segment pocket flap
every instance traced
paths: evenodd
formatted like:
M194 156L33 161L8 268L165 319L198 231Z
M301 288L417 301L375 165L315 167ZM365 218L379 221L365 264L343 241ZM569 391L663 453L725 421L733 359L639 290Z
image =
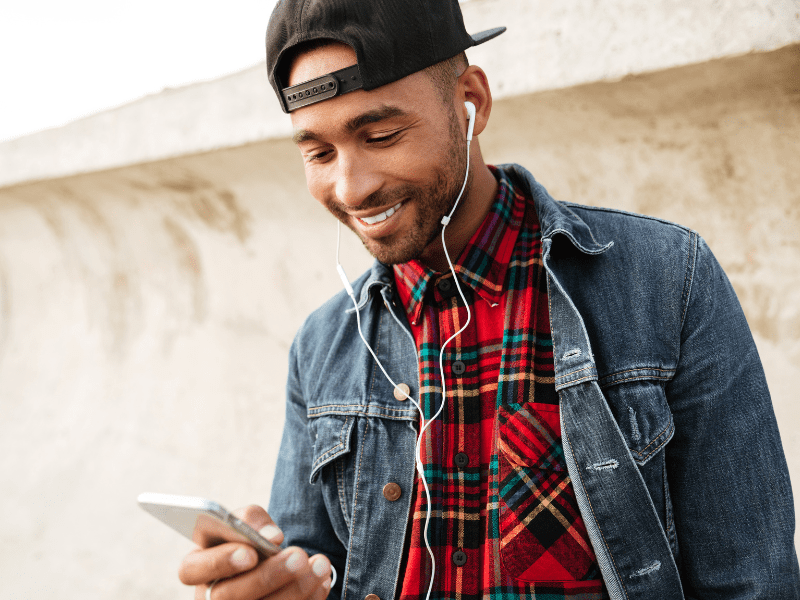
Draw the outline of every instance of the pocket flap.
M606 388L603 392L634 459L640 466L645 464L670 441L674 433L674 423L662 383L650 380L641 380L628 382Z
M351 432L355 419L351 417L322 416L312 419L309 423L311 434L315 436L313 447L313 459L310 480L311 485L316 482L323 467L339 457L350 452Z

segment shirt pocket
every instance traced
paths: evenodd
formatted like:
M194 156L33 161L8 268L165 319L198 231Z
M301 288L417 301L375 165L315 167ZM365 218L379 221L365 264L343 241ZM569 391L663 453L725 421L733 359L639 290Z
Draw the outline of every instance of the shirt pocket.
M503 405L498 412L499 480L499 554L506 574L518 580L531 583L584 581L598 578L595 556L579 511L563 456L558 405L527 403L514 410Z

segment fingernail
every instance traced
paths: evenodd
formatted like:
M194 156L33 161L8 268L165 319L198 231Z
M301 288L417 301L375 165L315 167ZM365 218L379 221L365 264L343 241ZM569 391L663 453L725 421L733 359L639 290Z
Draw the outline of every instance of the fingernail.
M329 572L329 568L326 561L321 559L317 559L312 565L312 569L315 575L321 577Z
M273 541L280 538L282 533L280 529L276 526L272 524L268 524L259 531L260 535L268 540Z
M239 548L231 555L230 560L233 565L238 568L247 568L253 566L252 555L244 548Z
M304 560L300 553L296 552L290 555L285 564L287 570L291 572L297 572L302 568Z

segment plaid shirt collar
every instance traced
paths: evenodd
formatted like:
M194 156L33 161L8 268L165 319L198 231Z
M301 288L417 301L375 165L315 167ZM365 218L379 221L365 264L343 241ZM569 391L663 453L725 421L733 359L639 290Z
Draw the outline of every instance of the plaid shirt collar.
M498 304L503 296L503 287L510 260L521 226L520 211L513 211L515 202L525 202L524 197L517 195L511 182L503 173L493 166L489 166L499 183L499 189L491 208L480 226L469 241L453 266L462 281L471 287L476 294L492 305ZM404 285L410 292L410 300L405 308L409 319L413 323L419 322L424 298L430 283L443 276L415 259L406 263L394 265L394 273L398 285Z

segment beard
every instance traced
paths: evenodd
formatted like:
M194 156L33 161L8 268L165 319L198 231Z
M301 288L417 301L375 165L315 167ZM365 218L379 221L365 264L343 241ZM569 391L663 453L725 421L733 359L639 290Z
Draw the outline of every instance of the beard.
M379 261L388 265L404 263L420 257L425 249L434 241L441 230L441 219L451 211L465 178L467 143L461 131L457 113L453 107L449 116L449 132L444 164L435 167L435 180L423 185L405 184L389 190L380 190L372 194L361 203L360 208L366 210L374 208L394 206L400 202L406 201L401 210L416 207L416 215L412 226L393 235L378 239L362 237L350 222L351 218L340 203L328 203L327 208L333 215L358 235L366 249ZM468 195L470 184L469 180L463 194Z

